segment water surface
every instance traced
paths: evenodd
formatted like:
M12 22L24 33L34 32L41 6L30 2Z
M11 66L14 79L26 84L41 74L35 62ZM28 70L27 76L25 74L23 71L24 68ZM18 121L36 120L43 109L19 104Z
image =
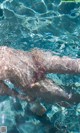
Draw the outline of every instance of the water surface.
M4 45L18 49L22 49L26 51L27 51L34 48L35 47L43 49L50 51L54 51L57 54L61 56L65 55L74 58L80 58L80 3L63 3L62 4L60 0L0 0L0 46ZM32 132L39 133L80 133L80 105L75 105L70 108L66 108L60 107L59 106L55 104L51 106L51 107L43 117L39 117L35 115L29 110L28 105L27 103L14 98L5 96L6 97L0 97L0 126L4 125L7 126L8 132L9 133L34 133ZM49 77L57 83L55 84L63 85L65 89L79 93L80 93L80 77L76 75L62 75L50 74ZM46 105L47 107L48 109L48 105Z

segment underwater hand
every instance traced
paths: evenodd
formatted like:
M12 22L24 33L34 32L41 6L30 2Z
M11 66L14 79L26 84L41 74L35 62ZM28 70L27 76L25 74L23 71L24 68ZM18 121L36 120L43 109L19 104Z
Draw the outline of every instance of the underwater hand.
M23 92L27 92L27 89L30 88L34 88L35 85L37 85L36 83L45 78L45 74L50 73L62 73L67 74L65 73L74 74L80 74L80 59L72 59L68 57L64 56L65 57L53 56L51 52L46 52L42 50L36 49L31 50L33 51L27 52L20 50L18 50L4 46L1 46L0 49L0 81L7 79L12 82L15 86L21 89L22 89Z

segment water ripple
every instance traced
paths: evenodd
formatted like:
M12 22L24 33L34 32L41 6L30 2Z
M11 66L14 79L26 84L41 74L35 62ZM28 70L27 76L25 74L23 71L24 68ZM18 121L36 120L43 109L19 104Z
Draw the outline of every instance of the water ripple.
M63 3L62 4L60 0L0 0L0 45L4 45L11 46L17 49L17 48L25 50L28 50L32 48L36 47L49 50L54 52L61 56L66 55L76 58L76 57L80 57L80 3ZM62 133L63 132L68 133L68 131L80 131L79 126L80 122L79 117L75 115L75 111L77 111L77 109L73 109L73 112L67 110L67 115L64 116L64 110L60 108L56 113L55 111L55 107L54 110L50 110L51 119L52 121L48 120L49 118L44 116L43 118L37 118L39 117L33 115L28 108L28 107L27 103L19 101L16 98L15 100L11 98L4 97L4 99L0 98L1 105L0 103L0 125L3 125L3 122L7 127L8 125L8 133L26 133L26 129L28 133L32 133L33 131L37 133L48 133L52 131L53 129L56 132ZM79 85L80 79L80 77L76 76L62 75L52 75L52 74L48 76L55 80L54 81L58 84L61 85L66 86L66 89L72 88L71 85L73 86L76 82L76 80ZM54 123L56 123L56 127L53 127ZM78 109L78 115L80 115ZM71 124L73 120L74 124ZM72 118L71 120L68 118ZM74 87L73 90L75 90Z

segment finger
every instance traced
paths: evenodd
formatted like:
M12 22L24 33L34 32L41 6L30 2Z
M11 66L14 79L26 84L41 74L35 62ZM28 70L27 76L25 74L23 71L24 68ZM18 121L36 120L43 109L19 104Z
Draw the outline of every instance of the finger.
M68 101L70 97L70 95L64 90L58 86L50 80L49 79L45 79L40 81L36 84L38 85L33 85L32 88L22 88L22 89L27 91L25 91L25 95L26 95L31 99L35 99L33 100L38 99L39 99L43 102L47 103L52 104L56 102L64 101Z

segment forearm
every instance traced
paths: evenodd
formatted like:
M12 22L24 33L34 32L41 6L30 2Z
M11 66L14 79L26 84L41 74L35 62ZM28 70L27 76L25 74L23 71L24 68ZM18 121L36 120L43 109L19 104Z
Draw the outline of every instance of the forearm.
M38 66L37 64L37 69L39 65L40 70L42 68L43 71L45 71L45 73L58 73L62 74L60 73L64 74L68 74L66 73L73 74L80 74L80 59L73 59L66 56L61 57L53 55L52 54L51 52L44 52L46 51L35 49L37 50L33 50L32 53L34 57L35 61L36 63L37 61Z
M65 56L61 57L57 56L52 56L49 62L49 66L47 71L50 73L57 73L68 74L66 73L71 74L80 74L80 59L73 59Z

